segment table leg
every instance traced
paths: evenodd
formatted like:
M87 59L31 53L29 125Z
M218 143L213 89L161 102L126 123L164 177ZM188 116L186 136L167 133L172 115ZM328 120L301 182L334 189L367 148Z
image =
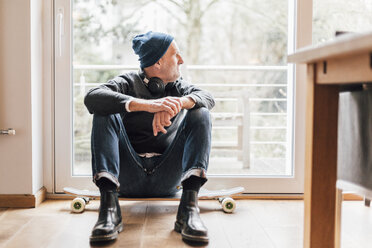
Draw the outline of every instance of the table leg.
M337 160L337 136L338 96L339 90L338 86L332 85L323 85L315 84L315 65L308 65L307 92L306 143L305 185L304 199L305 203L304 238L304 247L330 248L335 246L335 220L336 198Z

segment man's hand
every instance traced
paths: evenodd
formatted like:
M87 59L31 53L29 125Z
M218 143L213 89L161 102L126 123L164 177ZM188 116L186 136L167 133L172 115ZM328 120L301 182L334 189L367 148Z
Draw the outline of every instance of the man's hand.
M152 113L155 113L164 111L170 114L171 116L172 117L179 113L183 107L182 104L181 98L177 97L165 97L163 98L150 100L138 99L132 100L132 101L129 106L130 111L144 111Z
M176 115L181 111L182 107L182 102L180 98L178 97L166 97L162 98L153 100L149 100L150 102L149 111L147 112L151 112L154 113L164 111L168 112L171 116L172 117Z
M170 121L172 117L168 112L163 111L161 112L156 112L154 115L153 124L152 122L153 132L154 136L157 136L158 132L167 133L166 129L164 127L170 126L173 123Z

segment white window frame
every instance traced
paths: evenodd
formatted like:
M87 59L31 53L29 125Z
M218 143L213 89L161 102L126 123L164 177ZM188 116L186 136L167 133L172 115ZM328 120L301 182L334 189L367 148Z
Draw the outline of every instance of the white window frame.
M72 83L71 62L72 50L70 33L71 23L71 0L54 0L53 4L54 28L54 109L54 145L55 149L53 166L45 172L53 175L52 180L46 180L55 193L62 192L66 186L88 189L95 189L91 176L72 176L72 165L73 161L72 146L72 128ZM287 137L293 141L293 151L287 151L287 160L292 161L294 171L293 176L277 176L273 177L263 176L210 176L206 187L213 189L223 187L244 186L247 193L279 193L284 194L303 193L304 183L305 118L306 102L306 85L300 85L296 84L296 88L288 86L288 105L287 116L294 112L293 121L287 121L288 130L294 130L294 135L289 133ZM302 0L288 0L288 37L293 37L294 31L296 35L294 40L288 40L288 53L292 53L294 47L298 48L311 44L312 8L312 1ZM304 78L306 74L305 68L300 66L288 65L288 80Z

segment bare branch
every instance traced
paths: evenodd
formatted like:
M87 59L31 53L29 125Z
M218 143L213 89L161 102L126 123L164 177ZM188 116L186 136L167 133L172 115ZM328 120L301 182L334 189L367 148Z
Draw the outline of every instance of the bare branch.
M149 1L145 1L143 4L136 8L130 13L123 18L127 19L132 18L134 15L138 13L138 11L150 3L151 3L151 0L147 0Z
M155 2L168 12L171 16L177 20L181 25L186 26L186 23L181 20L178 16L178 15L175 14L171 11L163 4L159 1L155 0ZM170 0L168 1L172 2L172 0Z
M209 3L202 12L200 17L201 19L208 10L211 6L220 1L221 0L213 0L209 2Z
M182 10L184 9L184 6L180 5L177 1L173 0L168 0L169 2L175 5Z
M244 1L236 0L228 0L232 3L238 6L240 6L246 9L252 13L253 14L262 18L262 22L270 23L283 32L287 32L286 26L284 27L283 27L280 25L278 25L277 20L272 17L273 16L267 15L267 13L266 12L259 9L260 8L253 9L247 6L245 2Z

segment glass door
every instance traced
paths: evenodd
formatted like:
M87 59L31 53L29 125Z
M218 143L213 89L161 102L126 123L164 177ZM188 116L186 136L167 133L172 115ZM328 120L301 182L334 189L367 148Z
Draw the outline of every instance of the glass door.
M302 193L302 165L295 166L293 160L293 114L294 68L286 62L286 54L293 51L295 10L294 1L261 0L245 1L176 1L82 0L55 0L55 108L56 158L55 179L57 192L67 185L82 188L94 188L91 177L90 133L92 116L88 112L83 103L84 96L88 90L118 75L133 70L138 70L139 63L131 47L131 40L137 34L151 30L170 33L174 36L179 46L185 62L182 68L182 74L185 79L212 93L216 101L216 105L212 112L213 123L212 138L212 148L208 173L210 178L207 187L216 188L235 186L244 186L249 193Z

